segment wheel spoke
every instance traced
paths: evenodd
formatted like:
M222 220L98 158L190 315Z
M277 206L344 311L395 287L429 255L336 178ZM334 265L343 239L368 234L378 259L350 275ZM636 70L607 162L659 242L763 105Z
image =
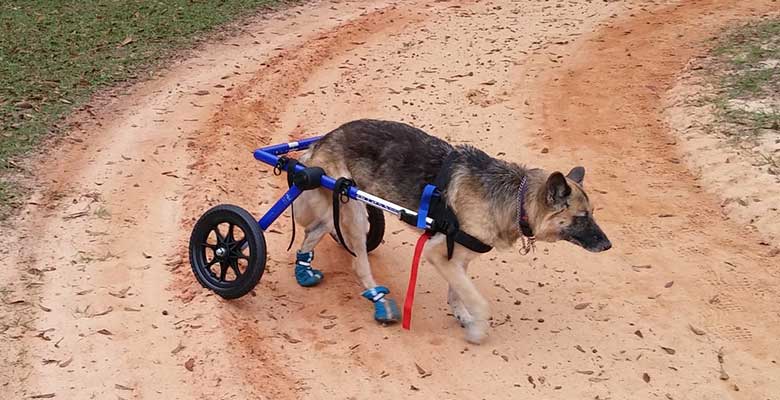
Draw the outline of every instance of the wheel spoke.
M234 244L236 245L232 246L232 247L240 252L244 247L248 243L246 238L243 238L241 239Z
M235 242L234 233L234 229L235 225L231 223L229 226L226 237L228 243L233 243Z
M217 240L218 244L220 244L224 242L225 240L225 238L220 234L218 226L216 226L213 228L213 232L215 233Z
M233 270L235 274L237 279L241 277L242 274L241 273L238 265L238 261L236 260L232 260L231 259L230 266Z
M215 256L216 257L213 257L211 261L210 261L206 264L206 268L210 268L212 266L217 262L220 260Z
M221 262L220 265L221 266L219 279L224 282L226 278L226 274L228 269L228 266L226 262Z

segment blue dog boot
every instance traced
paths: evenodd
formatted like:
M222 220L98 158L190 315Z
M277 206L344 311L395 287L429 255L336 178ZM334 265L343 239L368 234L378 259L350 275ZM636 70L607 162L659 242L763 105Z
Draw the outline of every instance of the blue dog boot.
M298 284L304 287L309 287L317 285L323 278L322 272L311 267L311 263L314 255L313 251L305 253L297 252L296 256L295 275Z
M365 298L373 302L375 310L374 315L375 320L381 323L393 323L400 320L401 314L394 300L386 297L389 291L386 287L378 286L364 291L361 295Z

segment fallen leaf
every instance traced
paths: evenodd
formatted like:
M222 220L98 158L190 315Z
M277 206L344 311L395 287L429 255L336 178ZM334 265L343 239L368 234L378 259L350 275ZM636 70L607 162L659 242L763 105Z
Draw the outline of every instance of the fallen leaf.
M187 370L191 372L193 371L195 362L194 358L189 358L185 363L184 365Z
M649 383L651 379L648 373L643 373L643 377L642 375L643 380L647 383Z
M641 331L639 330L637 330L633 333L637 336L641 338L645 338L644 337Z
M689 327L692 332L697 335L705 335L706 333L705 331L694 326L689 324Z
M719 378L724 381L729 380L730 377L721 364L720 374Z
M671 355L674 355L676 352L676 350L672 348L661 346L660 346L665 352Z
M581 303L574 306L575 310L582 310L586 308L592 303L589 302L585 302L587 303Z
M145 252L142 252L143 257L147 259L151 259L152 257L151 255ZM163 174L165 174L164 172Z
M119 298L126 298L128 291L132 288L128 286L128 287L125 288L118 292L109 292L109 295Z
M432 373L430 372L425 371L419 364L415 363L415 368L416 366L417 371L421 378L424 378L432 375Z
M207 90L200 90L193 93L196 95L201 96L208 95L210 92Z
M44 394L34 395L30 396L31 399L44 399L53 398L57 395L54 393L46 393L48 394Z
M94 313L88 316L91 317L89 318L93 317L106 315L114 310L112 306L109 306L107 309L101 312Z
M416 363L414 363L415 366L417 370L418 374L422 375L425 374L426 371L420 366Z
M417 386L411 385L410 386L410 390L417 391L419 391L419 388L415 387Z
M68 220L77 218L82 217L88 215L88 211L80 211L82 212L78 212L63 216L63 220Z
M68 366L72 363L73 359L73 357L70 357L68 360L61 362L57 365L61 368L64 368Z
M579 370L575 372L586 375L590 375L594 374L594 371L590 370L585 370L581 371Z
M113 335L111 334L113 333L106 329L101 329L97 331L97 333L108 336Z
M135 389L119 384L115 384L115 388L121 390L129 391L133 391Z
M175 355L187 347L185 346L180 343L179 343L176 348L175 348L170 352Z
M281 335L287 342L292 344L296 344L301 342L302 341L291 337L289 334L285 333L281 333Z
M575 348L576 349L581 352L583 353L587 353L586 352L582 347L581 345L576 345Z
M674 282L675 281L669 281L671 282L667 282L664 286L666 288L671 288L673 286Z
M134 39L131 37L126 37L117 47L121 48L134 42Z

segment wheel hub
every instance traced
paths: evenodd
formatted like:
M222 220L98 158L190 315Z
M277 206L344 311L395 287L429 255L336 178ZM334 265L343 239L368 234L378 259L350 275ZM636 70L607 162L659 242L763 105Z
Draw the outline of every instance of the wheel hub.
M220 247L215 250L215 254L216 256L221 258L225 256L227 252L227 251L224 247Z

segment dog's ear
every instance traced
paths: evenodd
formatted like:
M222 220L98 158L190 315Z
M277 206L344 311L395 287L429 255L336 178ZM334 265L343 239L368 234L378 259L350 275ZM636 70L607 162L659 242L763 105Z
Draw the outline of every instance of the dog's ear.
M580 166L575 166L577 167L572 168L570 172L566 175L567 178L572 180L572 181L576 182L580 185L583 185L584 175L585 175L585 171L584 167Z
M559 206L564 204L571 193L571 189L562 173L558 172L554 172L549 177L546 183L547 195L547 201L550 206Z

